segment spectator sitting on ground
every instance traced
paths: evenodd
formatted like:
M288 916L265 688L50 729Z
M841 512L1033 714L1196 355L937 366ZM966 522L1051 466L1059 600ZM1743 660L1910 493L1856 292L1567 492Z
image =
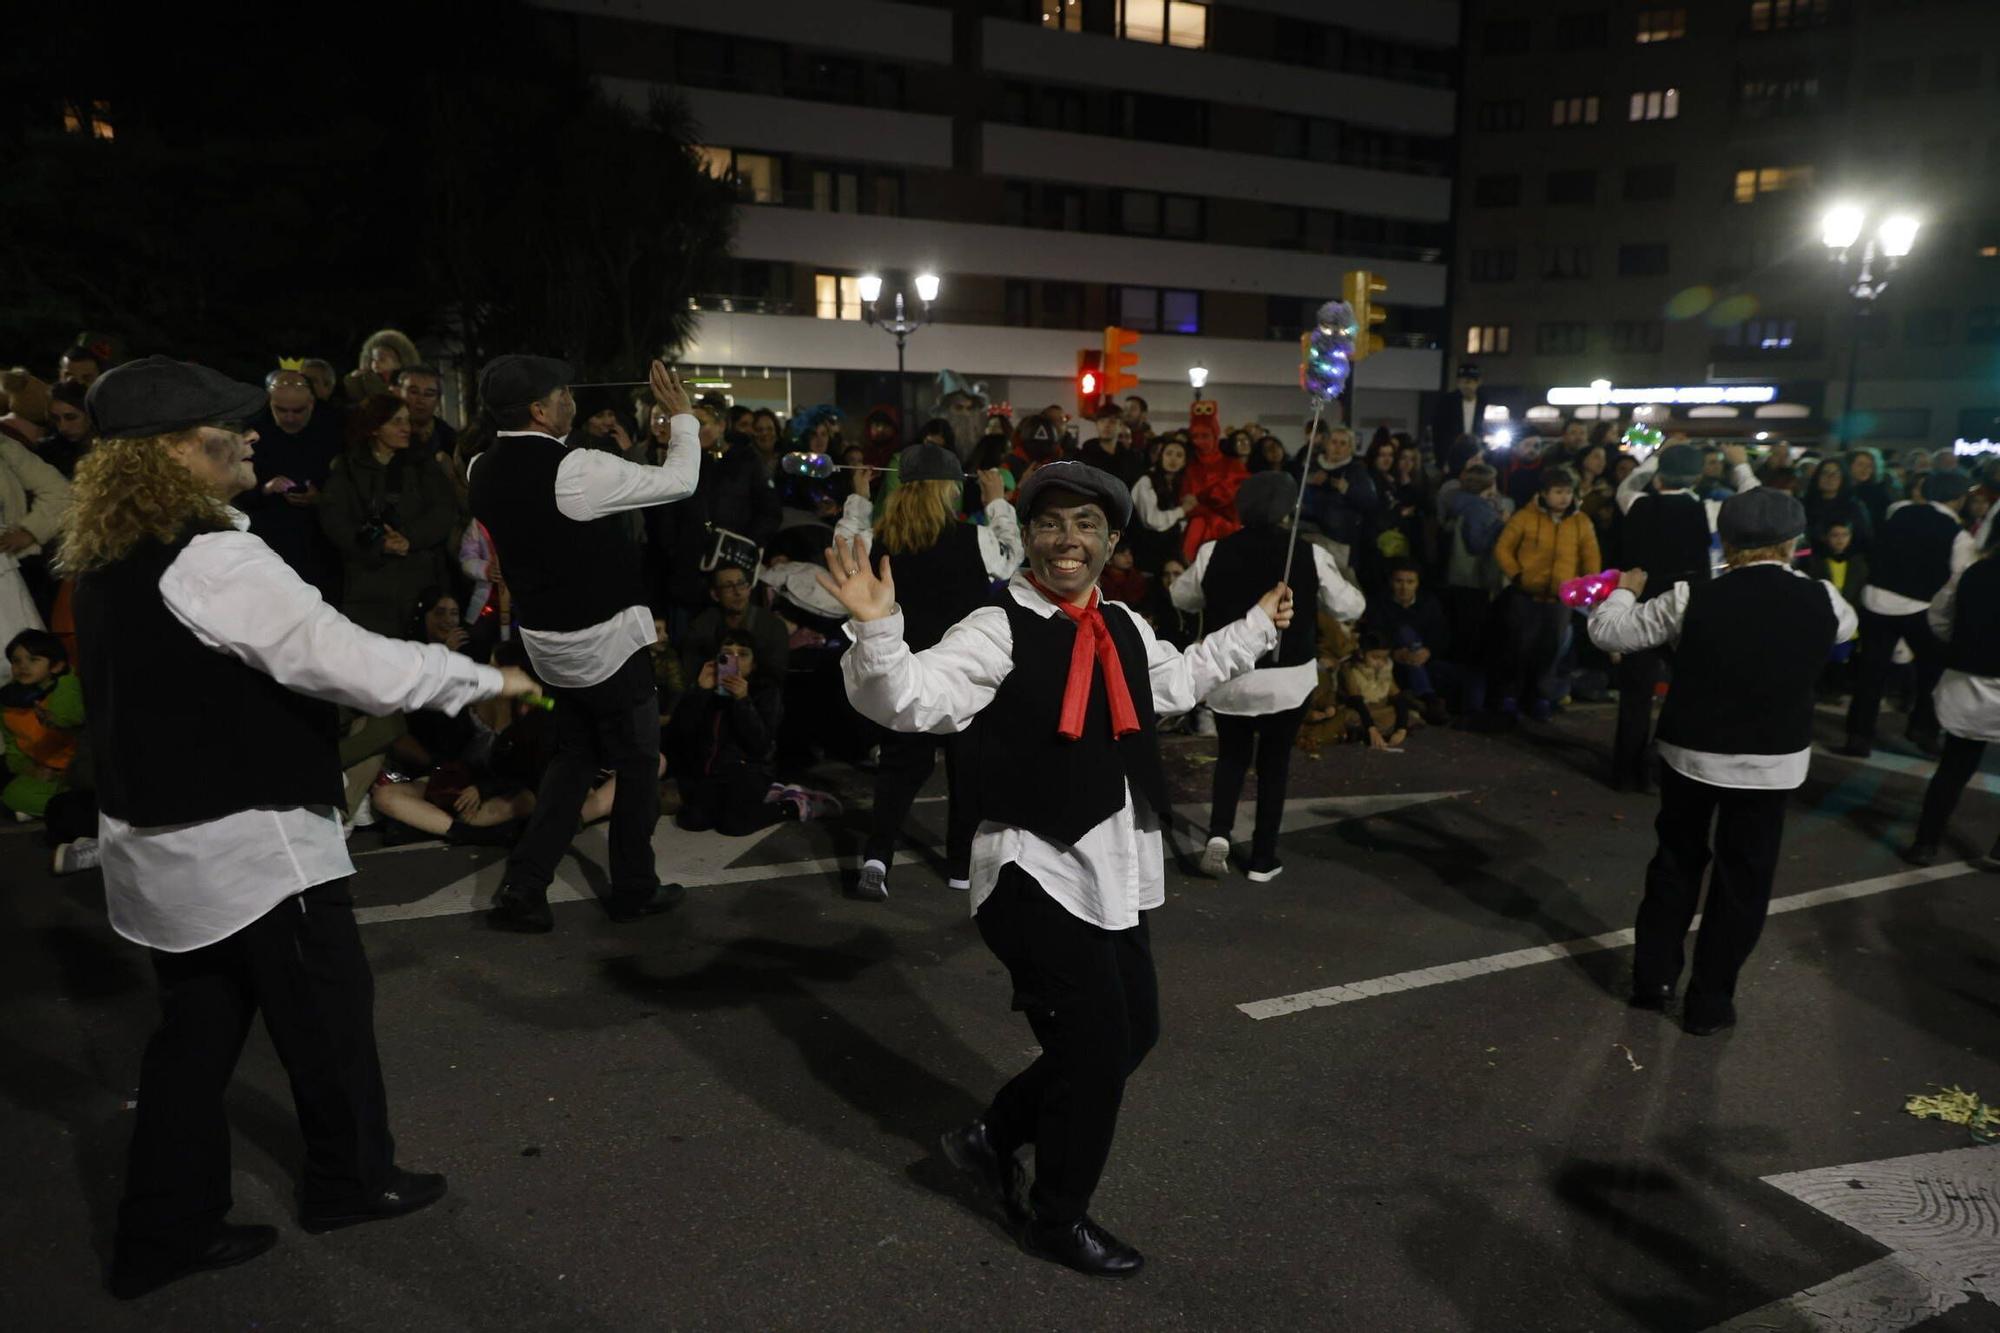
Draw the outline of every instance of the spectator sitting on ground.
M447 545L459 513L449 477L427 457L411 456L409 410L400 398L384 393L370 396L348 417L346 453L329 477L318 512L323 532L343 558L342 610L347 617L371 631L393 637L403 633L407 611L425 589L449 585Z
M1422 705L1427 722L1442 724L1447 716L1445 694L1462 708L1462 672L1448 657L1451 644L1449 620L1441 603L1421 590L1421 574L1415 562L1399 559L1388 566L1388 598L1371 606L1371 628L1390 645L1397 683Z
M776 783L774 764L782 707L779 688L760 671L759 653L751 635L739 628L723 632L715 658L701 663L692 685L682 696L668 724L669 764L683 798L676 825L691 831L715 830L730 836L745 835L785 820L806 820L839 813L839 803L826 794Z
M660 716L663 720L670 718L674 707L685 689L685 678L682 672L679 653L671 641L667 618L656 612L653 617L653 641L649 648L649 655Z
M1378 634L1362 635L1357 655L1340 669L1340 703L1347 711L1347 739L1367 742L1371 749L1382 750L1402 745L1416 721L1411 716L1407 695L1397 684L1391 650Z
M720 565L710 575L710 593L715 605L695 618L681 646L683 679L693 679L717 656L725 631L736 630L748 633L756 647L756 659L766 680L781 683L788 664L789 629L775 612L754 603L752 574L735 565Z
M5 648L12 681L0 690L0 729L4 729L6 784L0 791L0 804L19 817L41 817L52 799L65 789L84 723L82 686L70 668L69 654L61 639L45 631L29 629L14 635Z

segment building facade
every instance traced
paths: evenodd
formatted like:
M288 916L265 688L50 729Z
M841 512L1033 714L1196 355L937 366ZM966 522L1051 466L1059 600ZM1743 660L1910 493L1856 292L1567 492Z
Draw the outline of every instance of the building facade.
M1230 422L1256 418L1296 439L1301 413L1297 341L1318 303L1338 294L1343 272L1366 267L1388 281L1388 348L1359 368L1357 419L1416 422L1419 392L1438 388L1442 371L1459 12L1443 0L957 0L733 0L540 0L560 21L582 65L616 95L640 103L662 89L685 99L698 122L711 170L735 178L744 198L728 289L708 295L690 362L740 372L787 368L794 401L838 400L847 407L893 390L894 343L862 320L860 275L884 277L883 309L926 270L943 279L933 322L907 340L910 401L921 412L932 396L918 385L947 368L1022 410L1075 402L1076 359L1111 323L1139 330L1141 389L1162 421L1179 413L1197 364Z
M1593 385L1720 388L1773 402L1674 408L1675 417L1716 433L1840 434L1852 374L1854 412L1846 433L1857 442L1930 446L2000 434L2000 132L2000 7L1989 0L1699 0L1677 4L1472 0L1467 9L1452 353L1480 363L1490 392L1519 416L1555 389ZM1866 303L1850 293L1864 245L1883 221L1902 214L1922 222L1909 257L1871 270L1887 287ZM1869 221L1843 265L1821 241L1822 218L1840 204L1861 208Z

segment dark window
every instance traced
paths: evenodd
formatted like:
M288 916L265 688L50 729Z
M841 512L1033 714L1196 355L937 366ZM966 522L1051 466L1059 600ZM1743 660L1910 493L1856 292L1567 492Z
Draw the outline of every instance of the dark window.
M1871 62L1868 67L1864 86L1868 96L1878 98L1895 98L1909 95L1915 91L1916 79L1916 63L1912 58Z
M1551 99L1550 124L1555 127L1569 127L1598 124L1601 99L1592 95L1575 95Z
M1475 249L1470 252L1469 263L1469 276L1471 280L1500 282L1513 280L1517 275L1518 254L1514 247L1488 249Z
M1970 408L1962 410L1958 417L1957 437L1969 440L2000 440L2000 406Z
M862 68L858 61L818 55L808 62L807 85L811 95L819 99L853 103L861 102Z
M1025 126L1031 123L1031 97L1026 87L1018 84L1008 84L1003 91L1002 119L1004 123Z
M1590 205L1596 201L1597 172L1592 169L1572 169L1548 173L1546 185L1546 199L1550 205Z
M905 77L903 69L897 66L883 65L875 69L875 106L889 109L902 109L905 98Z
M1206 103L1191 99L1150 94L1123 93L1117 96L1117 132L1125 137L1190 146L1203 146L1206 141Z
M1614 321L1611 326L1611 348L1613 352L1636 353L1657 353L1662 349L1664 325L1661 320L1641 321Z
M1558 51L1577 51L1603 49L1608 45L1609 27L1608 14L1603 11L1558 15L1556 22L1555 46Z
M1200 295L1195 291L1124 286L1115 289L1119 326L1145 332L1196 334L1200 332Z
M901 216L903 205L903 178L899 172L878 172L872 177L871 192L872 213L882 216Z
M1926 408L1871 409L1861 415L1864 421L1863 432L1872 438L1925 439L1930 433L1931 411Z
M1514 131L1523 129L1525 124L1525 103L1518 99L1481 102L1476 117L1477 129L1484 131Z
M1204 236L1204 202L1197 197L1182 195L1165 195L1162 202L1162 234L1173 238L1198 240Z
M1738 113L1746 119L1764 119L1812 112L1821 104L1822 86L1818 73L1805 69L1782 69L1739 73L1737 105Z
M1307 137L1307 123L1303 117L1279 114L1273 116L1271 124L1272 134L1272 152L1276 155L1288 157L1302 157L1306 155Z
M1640 202L1660 201L1672 198L1675 190L1676 170L1674 163L1635 165L1625 169L1623 180L1623 196L1627 201Z
M1169 289L1161 291L1160 308L1160 328L1162 332L1194 335L1201 331L1201 304L1199 292Z
M1523 19L1497 19L1488 21L1484 28L1483 46L1487 54L1520 54L1530 49L1532 30L1531 20Z
M1537 325L1536 348L1538 354L1580 354L1588 350L1588 325L1582 322L1570 321L1541 323Z
M1618 254L1618 271L1621 276L1653 276L1665 274L1669 267L1668 245L1662 243L1621 244Z
M1511 207L1519 204L1521 193L1521 177L1517 174L1481 175L1475 179L1473 201L1476 206L1493 207Z
M1980 306L1968 310L1966 320L1966 340L1969 344L1980 345L2000 344L2000 306Z
M1008 279L1005 284L1004 298L1005 302L1004 322L1009 326L1022 327L1031 325L1030 299L1031 295L1031 284L1024 280Z
M1805 333L1801 335L1801 321L1795 318L1768 316L1746 320L1727 329L1722 341L1726 347L1765 352L1787 351L1797 346L1809 345L1814 341L1815 331L1808 320Z
M1010 226L1029 226L1030 214L1030 187L1025 184L1009 184L1005 187L1004 196L1003 219Z
M1952 337L1953 314L1949 309L1927 308L1908 312L1904 319L1904 340L1907 347L1933 348L1948 345Z
M1046 282L1042 284L1042 323L1045 327L1068 328L1082 328L1084 310L1084 293L1080 283Z
M1856 339L1862 347L1872 349L1886 348L1889 343L1891 319L1885 315L1872 312L1864 312L1856 316L1854 331Z
M1579 280L1591 278L1594 254L1590 245L1551 245L1544 248L1543 277L1548 280Z
M1127 234L1154 236L1160 233L1160 195L1150 191L1127 190L1118 193L1119 230Z

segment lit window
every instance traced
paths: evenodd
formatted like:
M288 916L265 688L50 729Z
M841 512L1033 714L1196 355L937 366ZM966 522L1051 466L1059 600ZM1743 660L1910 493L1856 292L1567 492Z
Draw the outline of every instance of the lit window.
M1467 331L1465 350L1468 355L1505 355L1511 351L1511 326L1470 326Z
M1752 203L1761 195L1809 187L1814 181L1814 167L1807 166L1769 167L1740 170L1735 174L1733 196L1736 203Z
M65 102L62 114L64 132L72 134L87 134L95 140L110 141L116 137L108 101L99 99L88 102Z
M1161 293L1161 309L1160 328L1165 332L1188 334L1200 333L1200 298L1197 292L1182 290L1166 290Z
M862 317L862 304L857 277L821 273L815 275L816 318L859 321Z
M856 172L816 170L812 174L813 207L814 211L852 213L859 211L859 178Z
M1121 33L1126 39L1205 50L1207 33L1207 4L1188 0L1121 0ZM1053 0L1044 0L1045 6Z
M1686 35L1687 10L1683 8L1650 8L1640 10L1635 36L1636 43L1647 44L1680 39Z
M1041 20L1044 27L1053 30L1076 32L1082 29L1082 9L1081 0L1041 0Z
M1752 0L1749 9L1749 26L1752 31L1760 32L1785 30L1823 25L1830 20L1829 0Z
M1575 96L1553 99L1551 112L1551 123L1556 127L1595 124L1599 118L1600 100L1597 96Z
M700 146L695 150L706 173L716 179L734 182L742 199L756 203L780 203L779 171L777 158L761 154L738 153L726 148Z
M1669 120L1678 118L1679 97L1677 88L1636 92L1631 95L1628 119L1632 122Z

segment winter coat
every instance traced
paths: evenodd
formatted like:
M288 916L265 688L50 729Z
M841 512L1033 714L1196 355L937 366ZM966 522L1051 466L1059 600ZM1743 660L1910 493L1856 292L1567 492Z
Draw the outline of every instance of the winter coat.
M1560 515L1550 514L1539 499L1516 512L1503 530L1493 552L1505 576L1537 601L1553 601L1562 582L1602 569L1602 559L1593 523L1574 507Z
M396 638L406 633L420 595L428 588L452 588L450 542L458 513L451 481L435 457L407 451L383 464L370 453L348 453L336 464L327 482L318 512L322 530L340 554L343 566L342 612L364 628ZM382 536L371 529L386 525L406 537L411 548L403 557L385 553Z

